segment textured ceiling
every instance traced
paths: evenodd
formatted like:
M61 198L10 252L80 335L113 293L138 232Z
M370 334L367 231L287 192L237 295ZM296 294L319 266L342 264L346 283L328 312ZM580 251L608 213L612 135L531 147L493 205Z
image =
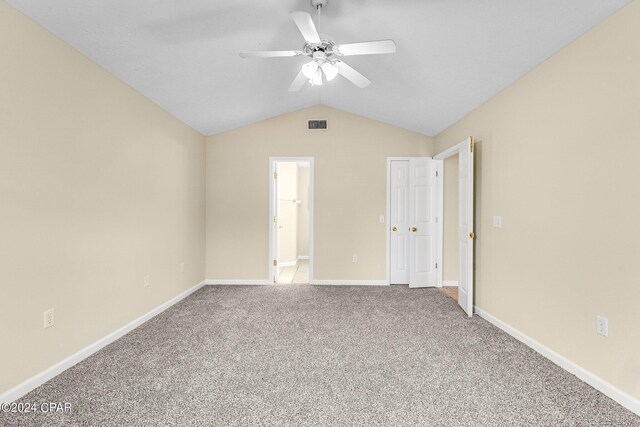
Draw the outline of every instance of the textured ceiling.
M292 10L312 10L309 0L134 0L7 0L10 4L86 55L180 119L206 136L320 103L429 135L435 135L625 4L627 0L330 0L322 15L319 31L339 43L393 38L398 46L397 54L343 58L373 82L368 88L358 89L341 77L320 87L305 86L300 92L290 93L286 90L306 58L241 59L237 52L251 50L278 50L301 49L303 40L288 14Z

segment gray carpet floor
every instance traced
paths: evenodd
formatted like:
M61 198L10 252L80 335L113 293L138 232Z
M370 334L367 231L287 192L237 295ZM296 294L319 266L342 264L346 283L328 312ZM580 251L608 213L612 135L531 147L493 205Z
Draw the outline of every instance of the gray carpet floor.
M468 320L453 301L434 289L411 290L405 287L370 287L279 285L266 287L205 287L102 350L23 397L21 402L70 402L73 408L69 414L0 414L0 426L10 426L346 426L640 426L640 418L477 316Z

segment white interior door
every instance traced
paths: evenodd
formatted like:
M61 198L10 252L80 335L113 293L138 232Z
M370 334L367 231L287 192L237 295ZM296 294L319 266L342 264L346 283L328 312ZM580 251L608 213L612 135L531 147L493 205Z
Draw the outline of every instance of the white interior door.
M473 240L475 236L473 219L474 215L474 208L473 204L474 196L474 180L473 161L474 157L473 148L473 139L469 137L469 140L464 142L461 146L459 152L459 219L458 223L459 255L459 272L458 303L469 316L473 316L473 273L474 253Z
M272 232L273 240L272 238L273 245L272 249L273 263L273 282L276 283L279 277L280 267L277 261L279 244L278 246L279 226L278 218L279 210L279 194L277 177L278 175L278 161L273 161L273 196L272 205L272 225L273 229Z
M390 235L390 284L409 284L409 262L408 258L409 242L408 236L409 234L409 203L408 199L409 193L409 160L392 160L390 163L390 200L389 223L391 228Z
M409 266L409 284L410 288L436 286L437 281L436 272L436 195L436 175L437 165L436 161L430 158L410 158L409 163Z

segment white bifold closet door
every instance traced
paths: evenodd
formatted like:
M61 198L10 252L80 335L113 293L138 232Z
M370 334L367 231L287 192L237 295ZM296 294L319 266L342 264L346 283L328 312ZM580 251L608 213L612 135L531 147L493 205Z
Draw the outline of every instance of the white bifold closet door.
M408 256L409 244L409 160L395 160L390 162L390 208L390 222L391 226L390 243L390 284L409 284L409 260Z
M390 195L390 224L391 228L390 247L390 283L395 284L407 284L411 287L431 287L437 285L436 268L436 171L436 161L430 158L411 158L406 160L395 160L391 162L390 169L391 182Z

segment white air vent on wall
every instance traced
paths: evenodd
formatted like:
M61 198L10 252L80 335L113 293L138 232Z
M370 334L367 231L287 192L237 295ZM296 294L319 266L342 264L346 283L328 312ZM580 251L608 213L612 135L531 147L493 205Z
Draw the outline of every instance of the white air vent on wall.
M308 120L308 130L327 130L327 120Z

